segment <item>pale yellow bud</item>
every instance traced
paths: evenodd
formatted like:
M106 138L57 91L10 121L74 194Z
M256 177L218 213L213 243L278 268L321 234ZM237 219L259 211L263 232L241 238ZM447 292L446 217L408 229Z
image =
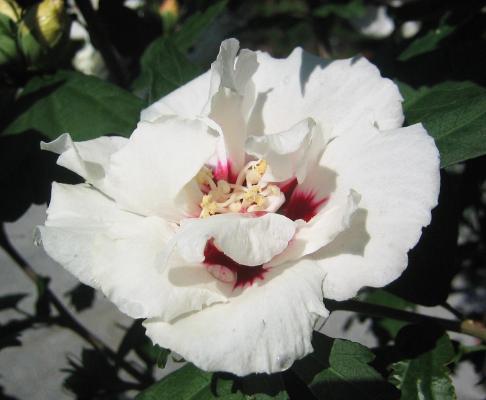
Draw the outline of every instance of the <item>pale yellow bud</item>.
M38 32L45 43L51 47L55 45L63 34L66 23L66 14L63 0L45 0L37 5L36 18Z
M177 17L179 16L179 5L177 1L178 0L164 0L161 4L159 10L160 14L162 15L167 14L171 14Z
M164 0L161 4L159 8L159 13L162 18L164 24L164 28L166 32L171 31L175 26L178 20L180 12L179 7L177 0Z
M21 13L21 9L17 3L13 0L0 0L0 14L7 16L7 17L17 23L20 19Z

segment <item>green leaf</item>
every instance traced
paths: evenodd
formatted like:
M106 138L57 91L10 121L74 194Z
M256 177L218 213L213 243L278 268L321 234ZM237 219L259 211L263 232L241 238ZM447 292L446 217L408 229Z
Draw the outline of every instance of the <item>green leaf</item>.
M157 345L154 346L154 350L156 354L156 363L159 368L165 368L169 354L172 352L168 349L163 348Z
M368 349L360 344L346 340L332 339L316 333L313 340L314 352L302 360L297 361L292 368L303 381L307 383L312 392L318 399L335 400L345 400L354 398L363 399L391 399L396 398L395 389L383 379L381 375L368 364L374 359L373 353Z
M202 12L197 12L189 17L180 30L168 37L163 36L153 41L144 53L141 59L141 73L133 84L134 91L150 104L201 74L202 70L188 60L185 53L197 40L200 36L226 7L227 0L217 2Z
M162 37L154 41L147 49L144 53L141 60L141 73L133 84L135 92L139 94L146 99L148 104L152 103L165 95L181 86L201 73L200 69L189 61L185 55L168 39Z
M16 108L21 110L5 130L6 134L14 134L29 130L36 130L49 138L54 139L64 132L70 133L74 140L88 140L107 134L117 134L127 136L131 134L139 119L139 114L143 106L143 102L135 96L117 86L93 77L70 71L59 71L55 75L36 77L29 81L17 102Z
M351 1L340 3L325 4L315 9L313 13L315 17L320 17L322 18L327 17L332 14L336 15L344 19L348 19L357 18L364 16L366 12L366 9L362 1L363 0L351 0Z
M405 61L422 54L435 50L439 44L442 40L450 35L455 31L455 27L447 24L443 22L438 28L431 30L424 35L416 39L399 55L398 60Z
M175 372L167 376L138 395L135 400L171 400L175 399L186 400L202 400L219 398L224 399L241 399L245 398L238 394L232 395L228 382L230 381L224 381L224 385L219 385L218 397L213 394L211 388L211 382L212 374L200 370L191 364L187 364Z
M255 2L251 5L254 7L254 14L263 17L282 16L289 15L304 18L308 12L309 7L307 3L302 1L297 0L281 0L277 2Z
M406 99L403 105L407 122L410 124L422 122L431 136L435 139L441 155L441 166L445 167L461 161L480 156L486 153L486 88L471 82L445 82L432 87L423 87L416 91L402 84L398 85ZM405 92L401 89L405 88Z
M8 63L15 60L18 56L18 50L16 40L16 31L14 22L10 18L0 13L0 66Z
M198 11L191 15L182 26L171 38L173 44L182 52L184 52L194 45L194 44L201 35L224 10L227 4L227 0L218 1L209 7L203 12Z
M283 391L276 394L275 396L259 393L248 395L238 391L234 380L225 378L218 374L214 374L202 371L191 364L187 364L161 380L139 394L134 400L208 400L212 399L229 400L261 400L272 399L283 400L287 398ZM256 377L259 375L253 375L248 378ZM241 384L245 387L245 382Z
M407 400L429 399L432 400L450 400L457 399L447 366L454 359L454 352L452 344L448 337L445 333L438 340L433 349L413 359L405 360L392 364L392 374L389 380L401 390L401 400Z

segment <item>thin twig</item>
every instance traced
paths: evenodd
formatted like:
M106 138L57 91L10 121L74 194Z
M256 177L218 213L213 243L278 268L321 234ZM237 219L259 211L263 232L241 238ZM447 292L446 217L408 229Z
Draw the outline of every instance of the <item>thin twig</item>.
M100 339L86 328L75 318L50 289L46 286L45 294L48 300L58 312L60 317L71 330L76 333L90 344L103 355L116 363L135 379L142 383L151 383L147 376L140 372L129 363L124 360L120 360L115 351L113 350ZM10 242L5 231L4 225L0 223L0 245L10 257L14 260L16 265L22 270L37 287L44 282L44 278L36 273L32 267L27 262L17 251Z
M353 300L338 302L326 299L325 304L332 311L350 311L374 317L383 318L388 318L402 321L413 322L433 322L438 324L447 330L473 336L486 342L486 327L480 321L464 320L453 320L429 316L417 313L395 309L384 306Z
M443 302L441 305L441 306L452 314L457 318L461 320L465 319L464 316L464 314L459 311L447 302Z

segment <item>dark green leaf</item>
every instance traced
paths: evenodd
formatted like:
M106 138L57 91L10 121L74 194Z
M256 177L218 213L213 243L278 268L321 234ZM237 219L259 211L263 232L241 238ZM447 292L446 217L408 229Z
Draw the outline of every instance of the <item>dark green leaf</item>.
M156 359L156 363L159 368L165 368L169 354L170 354L170 350L168 349L163 348L157 345L155 345Z
M195 77L201 73L200 69L191 63L183 53L169 40L163 37L154 41L147 49L144 53L141 60L141 73L133 85L136 92L146 99L149 104L157 100L168 93L176 89Z
M345 400L353 398L366 399L392 399L396 394L394 388L386 382L378 372L368 364L375 358L372 352L362 345L350 341L330 338L316 333L313 340L314 352L302 360L297 361L292 368L302 380L308 384L310 389L318 399L335 400Z
M467 82L445 82L429 88L424 86L415 92L401 83L400 88L405 88L405 92L401 91L405 97L404 108L406 119L409 124L420 122L424 124L428 132L433 136L440 151L442 167L482 155L486 153L486 89L474 83Z
M0 66L8 63L14 60L18 57L18 49L15 37L16 35L15 23L9 18L6 15L0 14Z
M123 89L97 78L70 71L60 71L53 75L34 78L27 84L17 103L17 108L21 110L14 120L5 130L7 134L15 134L31 129L38 131L49 138L53 139L66 132L70 133L74 140L86 140L112 133L124 135L130 135L139 119L139 114L143 105L141 100Z
M46 277L39 277L36 281L37 297L35 305L36 312L36 316L45 317L50 316L51 309L50 302L50 298L48 288L50 278Z
M152 344L151 340L146 336L141 341L135 348L136 354L148 364L153 365L155 364L158 367L163 369L166 365L169 354L172 352L168 349L163 348L157 345Z
M255 15L258 15L262 17L282 17L287 15L304 18L308 12L309 7L307 2L291 0L282 0L277 2L254 2L253 6Z
M344 19L358 18L364 16L366 12L366 9L362 1L363 0L352 0L347 2L341 3L332 3L323 5L319 7L314 10L314 16L322 18L327 17L332 14L336 15Z
M213 375L198 369L191 364L187 364L175 372L169 375L139 394L135 400L171 400L175 399L186 400L199 400L214 399L218 398L235 400L244 399L243 394L231 393L231 381L225 380L218 383L216 390L214 390L214 383L212 383Z
M135 320L127 330L117 350L117 358L120 360L126 357L129 352L133 350L148 366L152 366L156 364L159 368L164 368L170 351L152 343L150 339L145 334L145 329L142 325L142 320Z
M273 395L261 394L254 391L262 388L255 384L253 377L260 377L256 375L241 379L244 381L250 379L252 382L241 383L239 379L234 380L226 375L220 374L213 374L199 370L191 364L187 364L175 372L169 375L139 394L135 400L208 400L212 399L231 400L245 400L249 399L256 400L276 399L281 400L285 399L286 397L283 391ZM247 395L237 390L242 386L242 390L249 390L252 394ZM258 379L260 383L267 380Z
M449 400L456 399L454 388L446 365L450 363L454 356L453 344L445 333L438 340L433 349L414 358L397 362L392 365L392 374L389 380L401 390L401 400L407 400L426 399Z
M227 4L227 0L217 1L217 2L209 7L203 12L198 11L191 15L184 24L171 38L174 45L182 52L184 52L190 48L202 34L224 10Z
M437 48L441 40L442 40L450 35L455 31L455 27L443 23L439 27L428 32L424 35L416 39L399 55L398 60L405 61L419 55L432 51Z

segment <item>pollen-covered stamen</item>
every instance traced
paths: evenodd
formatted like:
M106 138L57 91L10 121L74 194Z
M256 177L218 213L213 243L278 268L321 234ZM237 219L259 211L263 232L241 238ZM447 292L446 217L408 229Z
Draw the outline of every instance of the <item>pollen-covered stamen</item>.
M202 200L200 204L201 210L200 217L203 218L213 215L231 212L247 212L264 211L275 212L283 203L285 199L279 188L275 185L262 182L262 178L265 173L267 168L267 164L265 160L252 161L245 165L238 175L234 184L229 183L224 180L219 180L215 183L212 171L207 167L203 167L197 176L197 180L203 192L208 194L203 196Z

